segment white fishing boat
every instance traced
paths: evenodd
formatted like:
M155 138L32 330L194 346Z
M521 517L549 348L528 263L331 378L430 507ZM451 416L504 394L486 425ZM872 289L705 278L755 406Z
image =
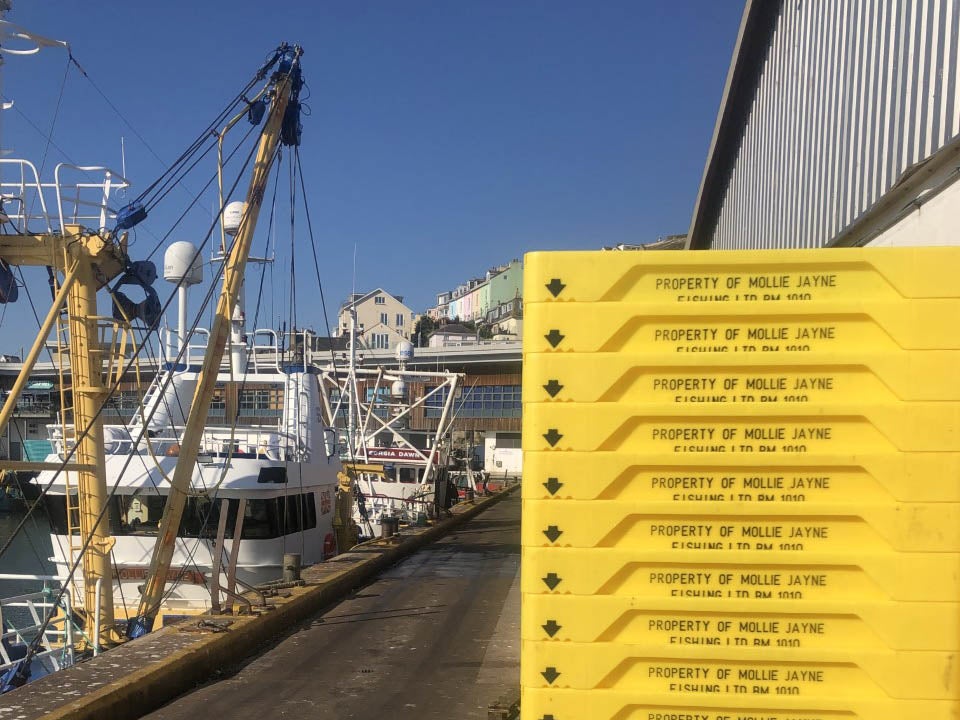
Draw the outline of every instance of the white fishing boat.
M299 554L302 565L317 563L334 555L338 549L332 520L340 465L333 432L321 423L317 376L302 365L280 365L283 356L275 332L256 333L269 341L251 346L246 367L237 375L222 367L217 377L218 394L240 398L246 393L266 398L263 408L256 409L257 419L234 414L235 422L208 423L204 426L172 558L157 624L234 604L240 592L281 578L285 554ZM104 425L105 471L111 494L108 505L114 579L111 587L117 618L134 617L140 602L140 588L147 579L160 525L184 438L186 413L194 397L204 346L189 346L184 363L170 363L156 376L134 421L125 425ZM63 473L49 470L40 473L35 484L46 489L45 504L54 532L54 553L59 573L68 574L81 550L82 536L67 518L78 506L68 493L76 492ZM46 462L61 463L72 447L74 428L68 425L66 443L61 425L49 426L55 452ZM83 597L83 579L77 576L74 594Z
M430 372L406 369L416 350L410 342L400 342L396 350L397 367L369 367L361 365L354 313L352 307L347 356L339 362L328 362L319 367L321 397L325 423L338 428L341 457L353 480L355 497L354 521L363 537L379 537L385 523L422 523L450 504L455 491L447 484L452 427L463 374L448 372ZM420 427L434 426L427 430L411 430L413 417Z

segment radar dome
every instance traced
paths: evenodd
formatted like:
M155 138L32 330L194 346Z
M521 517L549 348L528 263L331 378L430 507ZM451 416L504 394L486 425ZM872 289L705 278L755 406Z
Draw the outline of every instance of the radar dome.
M195 245L188 241L181 241L171 244L164 253L163 278L173 283L178 283L182 280L184 285L191 285L200 283L203 279L203 267L202 258Z
M401 398L405 396L407 388L406 384L403 380L399 379L392 383L391 388L391 395L396 398Z
M412 360L414 356L414 347L412 343L408 341L402 341L398 343L396 350L396 356L398 361L402 362Z
M222 221L225 232L231 236L237 234L246 211L247 203L243 201L234 201L225 206L222 216Z

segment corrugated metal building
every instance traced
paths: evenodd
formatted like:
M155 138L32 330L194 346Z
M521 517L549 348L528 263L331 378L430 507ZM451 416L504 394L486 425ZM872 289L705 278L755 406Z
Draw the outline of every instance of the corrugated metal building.
M889 230L953 184L960 140L960 93L958 53L960 42L960 0L748 0L746 5L686 245L691 249L801 248L874 243L890 244ZM942 232L936 244L958 242ZM933 229L926 228L924 242L929 243Z

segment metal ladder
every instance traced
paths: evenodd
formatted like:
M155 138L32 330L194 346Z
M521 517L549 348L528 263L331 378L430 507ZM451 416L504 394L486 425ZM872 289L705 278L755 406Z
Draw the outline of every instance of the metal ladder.
M127 181L118 174L105 167L79 166L63 163L56 166L53 183L41 183L35 167L26 161L0 159L0 167L15 165L19 177L11 182L0 182L0 196L12 201L13 207L8 209L7 215L20 232L27 232L29 220L41 223L47 233L58 231L65 235L67 222L97 229L105 227L110 217L109 204L114 194L128 186ZM59 381L60 409L58 420L59 448L55 448L62 459L68 455L76 441L77 429L75 425L72 374L69 362L71 346L67 305L58 310L55 323L55 359ZM79 472L63 469L67 540L66 557L71 567L80 559L85 539L92 528L84 528L80 510ZM111 318L99 317L98 347L93 352L100 354L107 381L111 386L123 373L123 359L130 336L127 328L122 327ZM84 599L78 583L71 582L72 599L75 606L82 606ZM50 213L45 195L49 192L54 195L56 213ZM61 278L55 274L52 283L54 296L59 289ZM64 179L69 174L86 176L72 181ZM102 181L93 177L102 173Z
M59 432L61 446L57 449L60 456L64 458L70 453L72 435L75 439L75 427L73 423L73 396L71 379L72 375L68 369L70 353L70 338L67 307L63 307L58 312L55 327L55 358L59 380L60 406L58 417ZM79 499L78 475L75 471L63 469L67 539L66 558L72 568L82 553L84 539L81 529ZM70 583L73 602L79 605L84 599L76 583ZM55 278L54 293L59 289L59 278Z

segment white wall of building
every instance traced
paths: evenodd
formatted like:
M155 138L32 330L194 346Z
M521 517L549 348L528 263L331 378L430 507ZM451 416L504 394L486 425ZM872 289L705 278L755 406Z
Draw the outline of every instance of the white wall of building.
M869 247L882 246L895 246L899 247L960 245L960 183L955 182L927 201L920 204L890 227L882 231L868 243Z

